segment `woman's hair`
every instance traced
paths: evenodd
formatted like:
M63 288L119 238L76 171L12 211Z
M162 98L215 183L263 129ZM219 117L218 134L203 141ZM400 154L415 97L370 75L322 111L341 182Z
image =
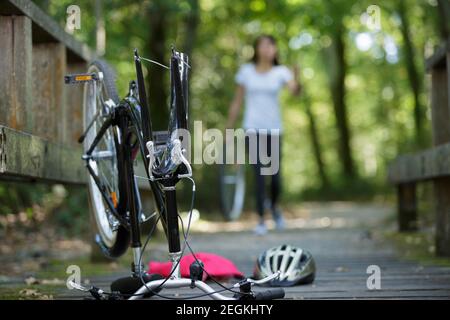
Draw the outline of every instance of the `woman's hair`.
M250 62L253 62L255 64L257 63L259 58L258 55L257 49L262 40L267 40L272 44L276 46L276 40L272 35L264 34L259 36L255 39L253 46L254 52ZM279 65L280 64L278 56L278 54L277 52L272 62L274 66L275 65Z

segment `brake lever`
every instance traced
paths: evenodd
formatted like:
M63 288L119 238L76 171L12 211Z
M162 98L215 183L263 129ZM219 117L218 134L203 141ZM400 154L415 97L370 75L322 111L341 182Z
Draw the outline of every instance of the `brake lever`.
M92 286L88 288L89 287L82 286L82 285L77 283L73 280L66 283L73 289L75 289L81 291L88 292L93 288Z
M249 283L253 286L254 285L258 286L279 278L281 273L282 272L278 271L276 272L271 274L271 275L261 279L257 280L250 278L245 279L244 281L245 283ZM240 284L238 283L234 286L239 287L240 287Z
M253 279L249 278L243 280L237 283L232 287L236 288L240 288L239 289L240 292L235 294L234 297L239 300L255 300L257 299L257 295L253 292L252 291L252 286L255 285L260 285L271 281L278 278L282 272L278 271L277 272L262 279L258 280Z
M148 174L151 181L155 180L154 179L153 172L152 173L153 167L154 162L155 164L155 151L154 142L152 141L148 141L146 144L147 150L148 148L148 153L147 158L149 159L148 164Z
M187 173L178 175L178 178L182 178L191 177L192 175L192 168L189 162L184 155L184 153L182 147L181 142L178 138L173 141L174 146L171 152L171 156L173 161L178 164L184 164L186 168L187 172Z
M95 299L100 300L107 300L109 297L106 295L105 295L103 290L94 286L88 287L82 286L84 285L79 284L72 280L73 281L68 282L68 285L74 289L85 292L89 292Z
M261 285L267 283L280 277L281 272L279 271L278 271L274 273L273 274L268 276L264 278L259 280L252 279L250 278L246 280L251 283L253 285Z

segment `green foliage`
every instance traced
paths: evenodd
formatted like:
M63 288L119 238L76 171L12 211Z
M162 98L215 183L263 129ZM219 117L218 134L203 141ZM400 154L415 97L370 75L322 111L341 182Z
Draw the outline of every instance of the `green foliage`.
M30 210L31 206L36 203L39 204L42 202L42 197L49 191L49 187L44 185L30 184L26 184L11 182L0 182L0 215L4 215L17 212Z
M399 1L357 1L259 0L243 1L199 0L200 22L197 28L192 57L191 99L190 104L191 119L202 120L204 129L214 127L223 128L234 89L234 74L239 66L251 57L253 38L262 33L271 33L278 39L281 62L289 66L300 64L302 83L308 99L291 98L284 92L281 97L285 130L282 168L285 198L291 200L326 197L336 198L368 197L390 189L385 185L387 164L400 153L414 151L420 147L415 139L413 112L414 104L404 57L404 40L400 31ZM129 80L134 78L132 51L134 47L144 50L149 32L148 10L165 10L169 13L166 23L167 43L162 44L168 49L172 43L182 48L186 34L185 20L194 11L196 0L135 1L103 0L103 8L106 30L106 59L117 69L119 93L125 95ZM325 52L332 44L333 34L342 27L344 33L345 53L348 68L345 82L349 124L352 134L351 146L360 178L350 182L341 172L337 148L338 137L329 89L330 73L336 65ZM439 42L436 1L405 0L414 48L416 65L423 82L420 100L428 109L428 83L425 78L424 59ZM217 167L204 165L194 167L198 188L198 204L217 209L217 195L204 186L217 186ZM310 142L308 117L305 111L305 102L309 104L315 118L326 172L330 180L329 192L323 192ZM80 0L76 2L81 8L82 29L75 32L75 37L95 48L95 1ZM373 31L361 22L368 5L377 4L381 11L381 30ZM74 1L51 1L47 12L64 26L66 7ZM424 122L425 140L429 139L429 111ZM153 106L154 113L166 106Z
M10 183L0 182L0 229L17 228L23 229L24 231L33 230L42 226L42 223L50 223L55 226L58 235L73 236L73 235L86 234L89 229L89 216L87 194L86 188L74 187L65 187L61 185L52 185L33 183Z

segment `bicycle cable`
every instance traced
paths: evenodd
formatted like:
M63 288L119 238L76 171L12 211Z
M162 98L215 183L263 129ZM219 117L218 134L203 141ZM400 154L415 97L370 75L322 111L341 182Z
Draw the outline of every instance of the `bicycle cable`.
M191 202L189 211L187 228L185 229L183 220L179 213L177 213L178 217L181 221L181 225L184 242L180 257L172 268L171 272L168 275L156 288L149 288L143 277L144 273L140 273L139 277L143 285L152 294L161 298L170 300L191 299L199 298L226 291L236 294L246 295L252 294L233 290L235 286L227 287L212 277L201 264L195 253L190 245L188 240L192 219L192 214L194 206L196 189L195 181L190 177L182 177L182 179L188 179L192 184ZM215 283L222 288L211 292L181 298L162 295L155 291L162 287L170 279L181 262L181 258L184 254L187 246L194 259L200 266L203 272ZM138 261L139 265L141 265L143 255L161 217L159 216L150 231L142 248ZM143 296L147 293L135 294L127 294L111 292L107 292L102 290L102 294L111 296L116 295L123 297ZM139 178L150 180L150 179L140 176L135 176Z
M188 224L185 231L184 222L179 213L177 213L179 220L180 218L184 242L181 252L180 259L178 259L168 276L155 288L149 288L143 277L143 272L140 272L139 278L148 291L157 296L166 299L170 299L177 300L181 299L162 295L154 291L159 289L172 277L173 273L177 270L185 251L187 247L197 263L199 264L202 270L211 280L222 288L222 289L217 290L207 293L182 298L185 299L191 299L209 296L213 294L228 291L237 294L249 294L233 290L234 286L230 287L225 286L211 276L202 265L196 255L189 243L188 239L192 220L192 214L195 198L195 181L190 177L185 177L181 178L191 180L192 186L191 206L188 215ZM150 231L142 248L138 261L141 266L143 255L161 217L162 216L158 216L157 220ZM106 295L118 295L122 297L142 296L146 293L138 294L129 294L106 292L102 290L102 293ZM171 68L154 60L139 56L140 59L160 66L167 69ZM141 151L142 153L144 146L141 135L137 134ZM132 116L137 124L139 123L137 116L132 108L130 108ZM135 175L136 178L151 180L148 178L136 175ZM182 60L181 62L189 68L192 68L189 64ZM138 125L138 131L141 131L140 125Z
M162 295L156 292L155 291L162 287L165 282L169 280L181 260L180 258L177 263L171 272L162 283L155 288L148 288L147 284L143 278L143 273L140 274L140 279L143 284L147 289L150 292L154 295L160 297L164 299L172 300L189 299L201 298L202 297L209 296L212 294L223 292L228 290L232 290L233 287L229 287L221 286L224 288L211 292L202 294L194 295L182 298L173 297ZM141 264L143 254L153 234L160 219L158 216L157 220L150 231L147 237L141 252L139 259L139 264ZM114 296L114 295L126 298L136 296L143 296L147 293L133 294L126 294L117 292L108 292L102 290L102 294L109 296ZM195 185L194 183L193 194L191 204L190 216L191 216L193 208L195 189ZM186 247L186 246L183 247L182 254ZM190 227L190 220L189 225L188 231ZM184 233L184 226L183 231Z
M200 265L202 270L210 277L210 279L221 287L221 289L212 292L196 295L192 295L188 297L184 297L181 299L191 299L209 296L213 294L222 292L227 291L237 294L244 294L240 292L233 290L234 286L230 287L227 287L222 284L214 279L201 265L199 260L196 256L193 250L188 241L188 238L192 220L192 213L195 200L195 194L196 190L195 185L195 181L190 177L183 177L183 179L189 179L192 183L192 189L191 204L189 212L188 225L185 231L183 220L179 214L177 215L181 222L183 236L184 240L184 244L183 248L181 252L181 257L182 257L187 246L196 261ZM143 278L143 274L141 272L140 277L141 281L148 291L157 296L162 298L174 300L179 300L182 298L176 298L162 295L154 291L158 290L161 287L170 279L174 272L177 268L181 261L180 257L172 270L163 282L155 288L149 288ZM145 242L139 259L139 263L140 263L144 252L151 237L150 233ZM152 234L155 228L151 232Z
M157 61L147 58L140 56L139 55L139 59L141 59L148 62L155 64L166 69L170 70L170 67L163 64ZM191 68L191 66L186 62L182 60L181 61L182 63L186 65L190 70Z
M183 235L184 238L187 246L190 252L193 256L196 262L201 266L200 262L191 246L190 245L188 239L187 239L189 235L189 229L185 234L184 229L184 224L183 220L179 214L178 215L178 216L181 222L181 224ZM226 287L218 281L215 280L214 277L209 274L204 267L201 267L202 269L209 278L218 285L225 289ZM194 190L195 188L195 181L190 177L184 177L187 179L191 181L193 185ZM243 293L237 291L231 290L231 292L236 293L242 294Z

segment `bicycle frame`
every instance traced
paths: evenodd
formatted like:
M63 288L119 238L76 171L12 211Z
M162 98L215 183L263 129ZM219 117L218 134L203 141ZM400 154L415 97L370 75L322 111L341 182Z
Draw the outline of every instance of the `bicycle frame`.
M86 168L96 184L101 194L111 213L119 222L123 226L131 232L131 246L136 252L136 256L140 255L140 250L141 244L140 237L139 218L141 213L140 196L134 175L133 160L134 162L133 151L132 138L134 134L141 134L132 128L137 125L133 119L132 110L139 107L135 100L130 97L125 99L107 115L102 126L87 151L82 157L86 162ZM115 126L119 127L120 137L114 137L120 140L118 151L117 149L118 157L119 177L119 185L122 186L121 194L120 211L114 205L109 195L105 192L106 188L90 164L89 161L95 148L107 130L111 126ZM158 212L162 212L163 206L161 199L161 191L155 183L150 182ZM137 259L134 259L133 272L141 272L141 267L137 265Z
M157 211L161 218L168 240L170 256L177 256L181 253L180 244L175 184L179 181L178 176L180 172L178 164L173 164L170 158L160 161L168 163L163 167L159 168L158 175L164 177L157 181L150 179L153 175L149 166L149 151L144 146L144 142L154 141L150 112L147 102L141 62L137 49L134 54L137 79L138 96L136 92L136 88L131 82L129 94L104 117L104 121L93 141L82 158L86 161L86 167L98 188L109 210L121 225L131 232L131 246L134 252L133 273L140 274L143 268L137 263L141 253L140 226L139 217L141 213L140 196L134 175L133 162L136 155L133 149L137 148L132 141L136 137L138 145L155 202ZM124 212L120 212L114 205L109 195L105 192L106 188L89 163L94 151L106 132L112 126L119 127L120 137L114 137L120 141L118 152L119 185L124 187L121 193L121 206ZM173 50L171 64L171 83L171 117L169 122L168 137L166 144L167 149L172 147L174 137L172 135L176 129L187 129L187 69L184 65L183 55ZM171 155L170 151L165 153Z

